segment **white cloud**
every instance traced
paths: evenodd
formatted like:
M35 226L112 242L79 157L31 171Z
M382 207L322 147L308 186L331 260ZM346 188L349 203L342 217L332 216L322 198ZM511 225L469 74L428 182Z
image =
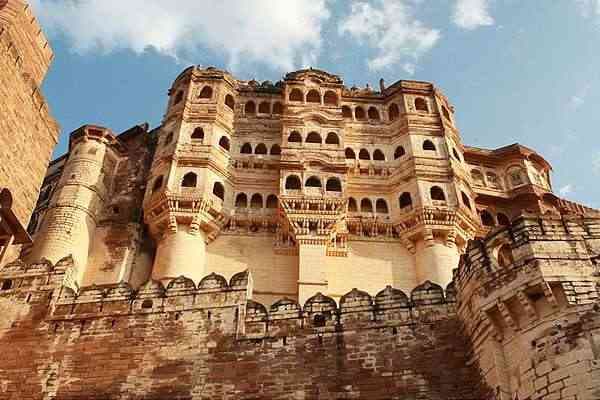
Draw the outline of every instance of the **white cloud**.
M594 155L592 157L592 171L597 174L600 175L600 151L599 151Z
M574 110L578 109L579 108L585 104L585 101L591 88L591 84L588 83L583 86L577 90L577 92L573 95L571 97L569 101L569 106Z
M258 1L236 0L222 0L208 3L196 0L179 0L175 2L158 0L30 0L44 26L52 33L65 34L75 52L84 53L95 51L110 52L121 49L130 49L139 54L150 48L167 55L183 59L190 57L197 58L199 48L206 48L223 55L228 59L229 67L235 69L244 59L261 62L281 70L290 70L300 65L314 64L320 52L322 42L321 35L322 25L331 17L326 0L266 0Z
M344 17L340 23L338 30L341 35L348 34L357 41L364 42L376 50L376 55L368 61L368 67L372 70L380 70L399 64L408 74L413 74L415 70L415 64L419 57L431 50L440 37L439 31L425 26L422 22L415 18L409 4L403 0L377 0L370 2L362 0L353 0L350 14Z
M600 0L575 0L575 4L576 4L581 14L585 17L590 17L594 15L600 16Z
M585 102L585 101L584 97L576 95L573 95L570 99L569 103L571 107L571 108L576 109L583 105Z
M559 189L559 193L561 196L565 196L570 194L573 192L573 188L572 184L568 184L566 185L565 185L560 188Z
M489 26L494 24L494 20L489 12L489 0L456 0L452 19L455 24L463 29L472 30L482 26Z

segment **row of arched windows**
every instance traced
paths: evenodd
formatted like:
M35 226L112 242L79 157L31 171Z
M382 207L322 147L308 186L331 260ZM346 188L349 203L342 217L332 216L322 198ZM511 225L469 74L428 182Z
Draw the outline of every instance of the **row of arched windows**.
M290 190L302 190L302 184L300 178L296 175L290 175L286 178L285 185L285 189ZM325 187L326 191L338 192L342 192L342 187L341 182L337 177L331 177L326 180ZM304 185L306 187L311 187L320 188L323 186L320 178L316 176L312 176L307 178Z
M375 149L372 154L367 150L367 149L363 148L358 151L358 160L366 160L385 161L386 159L385 155L381 149ZM395 160L400 158L406 154L406 152L403 146L397 146L394 152L394 158ZM356 153L354 149L349 147L345 149L345 159L357 159ZM423 149L429 151L435 151L436 149L435 145L429 140L425 140L423 144Z
M497 213L496 217L495 219L493 215L489 210L483 210L479 212L482 224L487 227L493 227L499 225L505 226L510 224L510 220L506 214L502 213Z
M354 198L350 197L348 201L348 212L373 212L373 208L372 201L367 198L363 198L360 203L360 208L358 207L358 203ZM398 198L398 205L401 210L411 210L413 203L411 192L403 192ZM443 189L438 186L432 186L430 190L430 195L432 200L441 201L445 201L446 199ZM388 213L388 207L385 199L377 199L375 203L375 213Z
M471 172L471 177L475 185L482 186L486 186L486 180L490 187L498 189L501 189L502 187L499 177L496 173L490 171L486 172L485 179L483 173L477 169L472 169Z
M249 143L244 143L240 149L241 154L253 154L265 155L268 153L271 155L281 155L281 147L277 144L273 144L269 152L267 151L267 147L264 143L260 143L256 145L253 153L252 145Z
M264 101L259 103L258 109L254 101L250 100L250 101L246 102L244 109L245 114L250 115L255 115L258 110L258 114L283 114L283 106L281 102L276 102L272 104L270 102Z
M333 91L329 90L325 92L322 98L320 93L318 90L314 89L309 90L305 95L302 90L298 88L295 88L290 91L288 98L290 102L302 102L328 105L329 106L337 106L338 102L338 98L337 94Z
M389 212L388 205L385 199L380 198L375 201L375 208L373 208L373 203L371 199L367 198L363 198L360 202L360 212L367 212L371 213L375 211L377 213L383 213L387 214ZM357 202L354 198L350 197L348 200L348 212L358 212L359 208Z
M266 199L266 205L263 201L263 196L258 193L253 194L250 198L250 202L248 202L248 196L244 193L237 193L235 201L235 208L245 208L260 209L265 207L270 209L277 208L278 204L278 200L276 195L272 194L268 195Z
M367 149L363 148L359 150L358 157L359 160L370 160L372 159L377 161L385 161L385 156L383 152L379 149L374 149L372 158L371 155ZM349 147L345 149L345 159L356 159L356 154L353 149Z
M305 143L312 143L321 144L323 143L322 136L317 132L312 132L308 133L306 137ZM339 136L334 132L329 132L325 139L325 144L339 145L340 143ZM288 143L302 143L303 141L302 135L297 131L292 131L288 137Z
M192 172L187 172L183 177L181 181L181 188L193 188L197 187L198 181L198 177L196 173ZM219 182L215 182L213 185L213 194L223 200L225 195L225 190L223 184ZM162 188L164 181L164 177L161 175L154 180L152 187L152 194Z

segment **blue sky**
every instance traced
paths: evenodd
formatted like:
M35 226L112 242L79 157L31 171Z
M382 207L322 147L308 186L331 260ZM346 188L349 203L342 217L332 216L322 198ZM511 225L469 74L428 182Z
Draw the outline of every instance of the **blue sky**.
M492 148L518 142L536 149L554 165L553 181L555 191L565 197L600 208L600 56L600 0L255 0L221 0L217 2L197 0L30 0L55 51L55 60L44 84L44 92L64 132L54 155L64 154L69 132L86 123L101 124L119 132L144 121L158 126L164 113L167 91L173 79L189 64L212 65L231 70L239 79L278 80L287 71L310 65L341 75L348 86L377 86L380 76L389 84L401 79L432 80L452 101L465 144Z

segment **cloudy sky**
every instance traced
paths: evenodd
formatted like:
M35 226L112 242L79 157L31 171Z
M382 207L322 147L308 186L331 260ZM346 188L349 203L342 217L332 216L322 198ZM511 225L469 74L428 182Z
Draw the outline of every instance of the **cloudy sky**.
M348 86L377 86L380 76L389 84L400 79L432 80L450 99L456 108L458 122L464 141L470 145L493 148L517 142L535 148L554 165L554 190L567 198L600 208L600 0L214 0L30 0L55 50L55 61L43 87L49 103L64 132L56 155L64 154L68 133L86 123L102 124L118 132L145 121L156 127L164 114L167 88L180 71L191 64L212 65L230 70L240 79L279 80L286 71L312 66L341 75Z

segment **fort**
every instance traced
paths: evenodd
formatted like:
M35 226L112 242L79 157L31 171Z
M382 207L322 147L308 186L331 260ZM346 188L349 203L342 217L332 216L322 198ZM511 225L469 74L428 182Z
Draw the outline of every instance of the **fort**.
M533 150L516 143L493 150L463 145L450 100L433 83L402 80L376 89L347 87L340 76L312 68L287 73L280 82L244 81L217 67L188 67L172 83L162 124L152 129L144 122L120 133L98 125L85 125L70 134L68 152L48 164L59 133L39 89L53 54L27 4L20 0L0 0L1 89L0 134L0 315L0 399L86 400L91 399L401 399L600 400L600 212L553 194L550 163Z

